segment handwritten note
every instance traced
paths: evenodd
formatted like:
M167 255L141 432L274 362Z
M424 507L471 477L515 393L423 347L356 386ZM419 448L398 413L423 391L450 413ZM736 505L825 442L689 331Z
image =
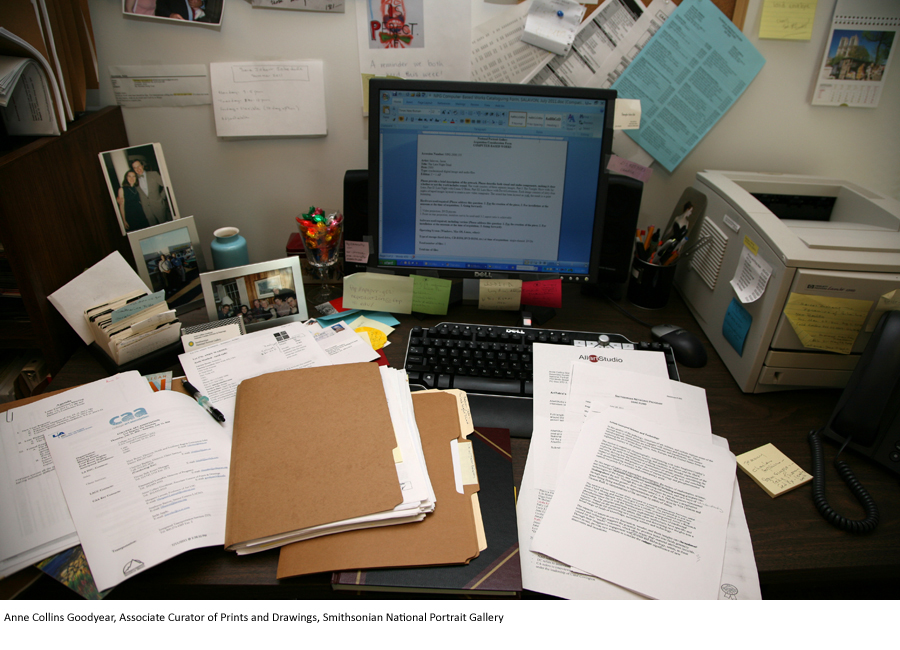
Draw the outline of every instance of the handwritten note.
M519 309L522 291L522 280L479 280L479 309L507 310L512 311Z
M792 490L812 480L813 477L793 462L772 444L767 444L759 448L740 455L736 458L739 467L746 473L773 498Z
M323 64L318 60L295 61L210 63L210 77L217 136L222 137L302 137L323 136L327 134Z
M646 182L652 174L652 169L639 164L630 160L613 155L611 155L607 167L608 171L633 178L642 182Z
M414 275L413 280L414 291L413 296L412 311L428 314L441 315L447 314L452 283L450 280Z
M866 317L872 305L871 301L829 297L792 293L788 299L784 313L804 347L846 354L850 354L857 337L865 322Z
M344 277L344 286L343 307L347 309L359 309L377 311L383 311L408 314L412 312L413 292L413 279L409 277L370 273L358 273Z
M370 247L369 242L363 241L344 241L345 253L345 260L349 262L367 264L370 252Z
M787 40L810 40L816 11L817 0L764 0L760 24L759 38Z
M558 308L562 308L561 284L561 280L558 279L554 280L530 281L522 283L521 296L521 304L525 305Z

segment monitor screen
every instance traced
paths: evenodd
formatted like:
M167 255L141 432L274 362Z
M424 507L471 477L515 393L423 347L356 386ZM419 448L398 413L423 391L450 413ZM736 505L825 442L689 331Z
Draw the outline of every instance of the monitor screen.
M558 277L573 281L595 281L603 229L607 184L605 170L611 146L615 91L610 90L464 82L375 79L370 82L369 215L377 267L404 273L431 271L446 277Z

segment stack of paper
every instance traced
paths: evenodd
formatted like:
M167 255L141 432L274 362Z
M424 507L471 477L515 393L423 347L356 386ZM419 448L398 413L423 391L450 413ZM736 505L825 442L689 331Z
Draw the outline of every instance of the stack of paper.
M126 405L142 400L152 392L147 383L136 372L117 376L70 390L4 405L0 425L0 503L0 578L78 544L79 538L58 478L45 433L49 429L58 432L75 429L73 425L88 414L100 414L107 420L113 415L120 415Z
M422 391L410 396L404 373L383 368L381 372L397 374L396 396L404 402L402 409L421 445L436 503L432 513L415 525L365 529L301 542L282 547L278 568L278 578L328 571L373 568L448 565L465 565L487 548L480 513L480 484L474 468L474 456L468 436L473 430L464 393L457 391ZM437 574L435 578L441 587L448 577ZM392 407L400 401L394 397L388 397Z
M181 323L177 321L174 309L169 309L163 290L150 295L145 291L137 291L118 297L85 310L84 317L89 326L95 342L119 365L123 365L180 340Z
M75 114L86 110L87 89L99 89L99 78L95 45L87 3L61 0L5 0L0 5L0 55L31 58L40 65L27 69L17 83L9 105L1 109L8 132L15 134L58 135L66 130L68 121L75 119Z
M534 430L518 505L519 531L524 587L565 598L760 598L758 578L735 474L735 461L724 440L712 436L704 390L669 380L663 360L643 351L607 350L601 356L539 344L534 349L535 377Z

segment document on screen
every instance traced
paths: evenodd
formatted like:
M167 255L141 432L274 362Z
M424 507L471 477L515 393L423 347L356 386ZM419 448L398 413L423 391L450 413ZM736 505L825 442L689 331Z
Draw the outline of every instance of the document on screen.
M417 215L416 256L443 256L491 257L499 261L528 258L554 261L557 257L568 144L563 139L423 134L418 137L417 164ZM509 122L515 124L515 111L510 111ZM530 113L527 120L536 119Z

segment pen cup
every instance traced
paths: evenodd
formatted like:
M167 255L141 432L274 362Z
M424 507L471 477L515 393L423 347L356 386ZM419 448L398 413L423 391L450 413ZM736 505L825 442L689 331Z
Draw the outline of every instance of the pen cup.
M627 290L627 299L635 306L647 309L661 309L667 304L676 272L677 262L664 266L653 264L635 257Z

